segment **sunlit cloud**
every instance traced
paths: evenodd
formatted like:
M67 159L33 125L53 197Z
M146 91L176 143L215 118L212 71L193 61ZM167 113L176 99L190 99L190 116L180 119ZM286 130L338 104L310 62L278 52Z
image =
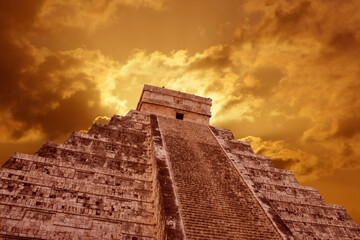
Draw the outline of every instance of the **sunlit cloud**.
M92 122L106 123L113 114L125 115L129 110L135 108L144 84L149 84L213 98L211 125L232 129L236 138L250 142L257 153L270 156L276 166L293 171L299 180L313 180L323 176L330 175L339 170L360 168L360 97L359 68L360 64L359 1L313 1L259 0L227 2L222 5L235 10L228 20L226 14L208 17L204 8L218 13L218 3L210 1L205 6L196 1L177 2L161 0L71 1L14 1L0 2L0 45L3 50L0 59L0 71L2 79L0 91L0 144L30 144L48 139L62 141L74 131L87 131ZM121 39L129 37L128 42L134 41L141 46L129 49L130 54L120 59L106 54L98 46L107 44L100 35L105 33L112 39L109 49L123 51ZM181 31L195 25L193 35L201 38L185 38ZM118 43L112 38L116 31L121 37ZM175 47L186 41L191 41L182 48ZM120 17L123 24L120 32L118 25ZM205 41L211 41L212 45L201 45ZM155 20L143 25L150 18ZM141 38L153 35L157 37Z
M288 144L284 140L271 141L267 141L262 139L258 137L249 136L239 140L245 141L250 143L255 153L267 156L269 156L276 167L284 169L288 169L292 171L296 176L299 176L297 180L312 180L319 175L324 174L328 174L329 168L319 160L317 156L307 153L302 150Z

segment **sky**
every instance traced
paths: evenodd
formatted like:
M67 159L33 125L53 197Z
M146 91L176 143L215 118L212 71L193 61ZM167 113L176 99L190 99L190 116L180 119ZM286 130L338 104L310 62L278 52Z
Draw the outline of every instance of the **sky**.
M255 152L270 157L276 167L291 170L301 184L316 187L328 203L344 205L356 222L360 223L360 51L360 0L183 0L46 0L13 0L0 2L0 164L4 163L14 152L34 153L47 140L62 142L74 131L85 131L95 122L105 122L114 114L124 115L131 109L135 109L144 83L213 98L211 125L231 129L237 139L250 142Z

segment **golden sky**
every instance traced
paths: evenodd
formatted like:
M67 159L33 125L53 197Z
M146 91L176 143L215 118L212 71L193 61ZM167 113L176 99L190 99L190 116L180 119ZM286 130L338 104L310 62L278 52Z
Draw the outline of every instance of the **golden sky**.
M152 84L212 98L213 102L211 125L231 129L236 138L249 141L257 153L269 156L277 167L291 170L302 184L317 187L327 202L344 205L356 221L360 222L360 0L180 0L74 0L70 1L56 0L12 0L0 2L0 161L1 165L14 152L34 153L46 140L62 142L74 131L85 130L95 121L103 121L115 114L123 115L136 106L143 84Z

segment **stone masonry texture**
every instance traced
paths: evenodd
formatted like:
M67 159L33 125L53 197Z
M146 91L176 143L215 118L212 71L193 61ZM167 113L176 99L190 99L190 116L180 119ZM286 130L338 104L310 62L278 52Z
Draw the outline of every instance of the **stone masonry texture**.
M355 239L360 239L360 229L342 206L326 203L316 189L300 185L290 171L275 168L268 157L255 154L249 144L236 140L230 130L209 126L211 99L153 86L145 85L137 108L124 116L114 115L107 125L95 123L87 133L75 132L62 144L47 141L34 155L14 153L0 169L0 239L117 239L137 240L164 239Z

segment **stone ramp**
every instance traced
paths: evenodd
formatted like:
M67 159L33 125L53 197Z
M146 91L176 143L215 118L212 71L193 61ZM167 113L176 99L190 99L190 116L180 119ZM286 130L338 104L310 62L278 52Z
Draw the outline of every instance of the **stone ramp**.
M245 183L222 150L207 126L158 116L160 129L171 167L173 180L175 185L180 207L181 216L183 220L187 239L279 239L281 238L263 210L252 195Z
M43 145L35 155L16 153L3 165L0 171L0 211L1 227L0 238L7 239L129 239L145 240L155 239L156 230L153 186L154 178L149 129L149 116L137 112L125 117L114 116L108 125L95 124L88 133L73 133L67 141L63 144L48 142Z

